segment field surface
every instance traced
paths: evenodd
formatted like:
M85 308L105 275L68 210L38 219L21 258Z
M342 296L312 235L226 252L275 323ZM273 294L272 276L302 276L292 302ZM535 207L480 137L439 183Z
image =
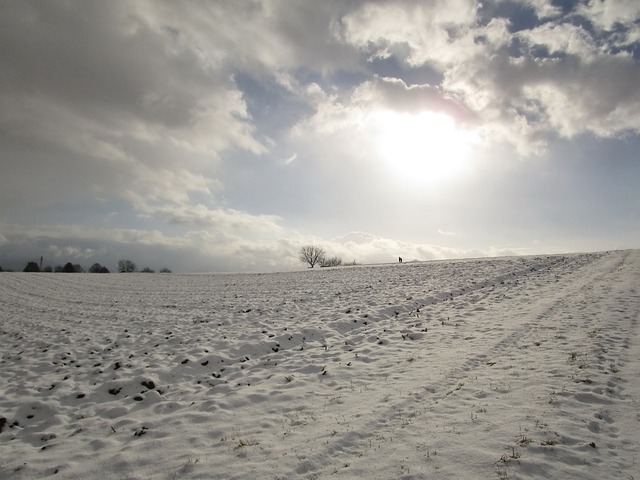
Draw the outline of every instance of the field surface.
M71 479L290 479L294 478L441 479L640 479L640 251L617 251L604 253L450 261L308 270L288 273L222 275L174 274L44 274L0 273L0 479L50 478Z

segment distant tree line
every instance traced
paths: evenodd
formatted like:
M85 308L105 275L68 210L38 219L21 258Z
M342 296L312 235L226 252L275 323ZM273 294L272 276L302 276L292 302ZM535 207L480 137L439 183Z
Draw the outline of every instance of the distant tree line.
M22 272L40 272L71 273L84 273L85 271L81 265L68 262L66 264L53 267L49 265L43 268L40 267L37 262L31 261L26 264ZM90 268L89 273L109 273L108 268L103 266L98 263L94 263Z
M84 273L85 271L81 265L68 262L62 266L60 265L53 267L49 265L43 268L42 267L42 259L39 265L36 261L29 261L24 268L22 272L45 272L68 273ZM138 271L136 264L130 260L120 260L117 267L117 271L121 273L130 273ZM94 263L88 270L89 273L110 273L109 269L99 263ZM154 273L155 271L149 267L145 267L139 272L146 273ZM170 269L164 267L158 271L161 273L171 273ZM0 272L4 270L0 267Z
M119 260L118 265L118 273L131 273L139 271L138 270L136 265L132 260ZM155 273L155 271L148 267L144 267L140 272L145 273ZM173 273L169 268L164 267L159 270L160 273Z

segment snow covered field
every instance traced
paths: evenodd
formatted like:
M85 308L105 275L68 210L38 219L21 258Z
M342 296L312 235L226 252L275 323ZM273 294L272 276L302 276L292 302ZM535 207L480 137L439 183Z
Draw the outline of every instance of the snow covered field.
M609 253L487 259L307 270L289 273L226 275L170 274L0 274L0 478L147 479L213 478L522 479L640 479L640 251L618 251Z

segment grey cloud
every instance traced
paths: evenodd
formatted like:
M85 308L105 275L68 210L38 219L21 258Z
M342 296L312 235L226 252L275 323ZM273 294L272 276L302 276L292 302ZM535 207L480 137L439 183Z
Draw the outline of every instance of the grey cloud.
M210 57L200 57L198 48L187 35L176 35L167 25L171 18L160 19L155 23L145 16L144 4L124 2L10 2L11 11L2 17L2 84L4 94L19 92L24 96L40 95L76 111L82 111L84 116L109 131L131 134L131 128L141 121L147 129L155 126L178 137L181 130L189 129L213 108L229 110L241 119L245 115L242 103L224 98L227 90L233 96L234 86L221 66L222 58L216 65ZM215 137L218 133L213 130L209 133Z
M335 39L334 23L339 21L342 15L362 2L347 3L334 0L318 2L301 2L289 0L276 1L270 0L246 2L201 2L187 1L178 3L164 0L145 3L145 14L156 23L170 24L178 32L187 32L190 40L215 61L223 59L225 64L254 73L265 66L270 69L295 69L308 67L316 71L330 72L340 68L351 68L359 61L355 51Z
M268 270L272 268L275 259L280 266L288 265L293 268L297 249L283 250L282 244L275 239L261 240L249 240L241 237L242 229L251 228L243 224L235 230L209 231L201 230L173 236L156 230L111 228L107 229L89 228L80 225L24 227L18 225L2 224L3 231L7 232L7 242L0 246L0 257L3 268L21 269L29 261L45 256L45 266L68 262L79 263L87 268L86 263L98 262L113 269L120 258L129 258L139 265L157 268L164 266L185 271L239 271L249 269ZM249 258L249 251L262 252L259 257ZM233 222L231 213L226 221ZM242 224L247 219L239 219Z
M0 196L4 204L11 201L14 214L33 205L82 201L95 204L95 193L127 199L146 197L148 201L186 202L192 193L204 194L219 182L215 179L215 162L222 151L232 148L260 153L266 148L255 136L255 130L241 94L235 87L229 73L210 57L203 58L189 37L169 28L171 17L155 22L147 14L145 3L113 2L34 2L26 1L3 3L0 25L0 136L4 149Z
M123 114L172 127L186 124L190 117L188 107L194 103L194 94L189 92L196 82L185 88L176 84L171 89L169 71L178 72L186 69L197 72L187 51L178 56L167 53L167 41L171 38L146 26L121 2L24 2L10 3L14 11L3 16L2 31L4 86L22 91L26 95L40 93L90 111L91 115L105 116L105 112L116 112L121 122ZM182 81L190 78L183 75Z

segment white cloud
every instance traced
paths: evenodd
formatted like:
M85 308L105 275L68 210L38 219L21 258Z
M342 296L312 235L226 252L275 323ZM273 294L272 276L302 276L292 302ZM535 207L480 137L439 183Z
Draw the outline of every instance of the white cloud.
M563 22L560 9L543 0L526 2L544 22L529 30L521 30L516 35L509 33L509 19L496 17L484 26L477 24L476 3L459 1L454 7L441 1L425 4L391 2L364 5L343 18L343 39L372 55L382 57L393 55L412 65L430 65L440 69L445 79L437 92L442 99L454 99L460 106L475 113L478 128L484 130L486 138L513 143L522 154L540 153L545 149L547 138L559 129L562 135L570 137L587 131L601 136L613 136L629 130L638 131L637 115L638 99L633 86L638 73L638 65L623 54L611 55L610 48L621 43L616 37L595 38L582 27ZM634 18L638 17L638 2L591 2L576 12L587 16L602 28L612 28L617 21L631 29L626 39L633 41ZM524 51L520 57L510 57L508 47L515 37L530 48L545 46L554 59L538 58L529 51ZM401 105L402 97L392 97L396 105ZM548 91L558 92L554 97L540 92ZM615 83L604 81L604 77L615 78ZM576 105L575 97L580 93L581 102Z
M585 29L580 26L568 24L561 24L547 23L532 29L519 32L517 37L533 46L542 46L547 47L551 55L563 54L566 55L577 55L586 60L590 59L596 56L599 50L594 40Z
M50 245L47 251L48 253L47 258L51 256L58 261L67 261L67 259L73 259L74 261L81 260L89 260L96 256L96 252L94 249L81 247L73 245L62 247L55 245Z
M570 138L584 132L591 132L601 137L609 137L623 134L628 131L640 131L640 93L632 80L638 73L638 66L627 57L602 57L585 64L576 58L570 58L565 61L548 61L538 63L535 68L538 79L522 86L522 91L526 98L539 102L543 107L544 117L547 123L544 127L556 131L563 137Z
M425 84L409 86L399 79L375 77L373 80L362 83L355 91L352 97L353 103L366 113L378 109L386 109L403 112L418 113L425 111L444 113L458 121L464 122L472 116L472 112L455 99L452 94L442 91L442 89Z
M154 169L138 163L133 171L136 173L135 178L142 180L138 184L132 185L130 190L122 190L122 196L130 201L136 210L142 214L152 214L162 205L174 205L181 206L188 205L191 201L191 194L201 194L206 198L212 198L212 191L218 184L200 174L193 173L183 168L179 168L175 170L163 169Z
M329 256L337 255L347 262L354 260L359 263L395 263L399 256L405 261L421 261L450 258L462 258L472 256L483 256L480 252L458 249L442 246L409 242L392 239L365 232L350 232L350 233L324 241L321 245Z
M223 235L229 239L237 240L243 238L252 239L277 237L283 231L278 224L282 220L276 215L254 215L244 212L231 209L212 209L200 204L195 205L165 206L157 208L153 213L167 219L169 223L173 224L204 227L203 230L208 231L213 235Z
M585 16L601 29L610 30L617 24L629 26L635 24L640 16L640 6L636 0L612 0L608 1L594 0L590 0L586 3L579 3L576 10L577 13Z
M520 2L530 6L535 10L536 14L539 19L548 19L553 18L559 16L562 12L560 7L552 4L551 0L520 0Z
M465 53L455 45L463 41L467 31L475 22L478 5L476 1L464 0L447 1L438 0L431 2L401 2L367 3L342 18L341 23L342 27L341 36L343 40L370 54L372 58L383 58L393 55L399 55L409 64L415 66L430 62L440 65L450 64L458 54Z

